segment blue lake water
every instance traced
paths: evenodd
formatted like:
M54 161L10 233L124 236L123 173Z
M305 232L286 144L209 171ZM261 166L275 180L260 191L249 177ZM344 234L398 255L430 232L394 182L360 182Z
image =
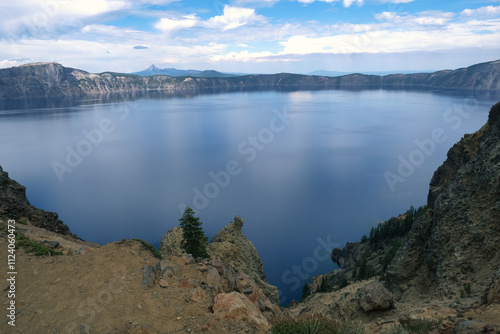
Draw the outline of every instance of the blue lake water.
M368 90L364 91L316 91L231 93L95 104L89 103L75 106L10 110L5 105L0 114L0 163L10 176L26 186L29 200L37 207L57 212L70 229L84 239L102 244L126 238L141 238L158 246L162 236L179 221L182 207L189 204L198 213L209 238L239 214L245 221L243 232L254 244L261 255L269 281L281 289L283 304L300 297L302 286L311 275L320 274L335 268L329 257L330 248L343 246L347 241L356 241L375 224L426 202L429 181L435 169L445 160L447 150L465 134L476 131L486 122L489 109L497 101L493 98L478 99L465 93L450 95L433 92Z

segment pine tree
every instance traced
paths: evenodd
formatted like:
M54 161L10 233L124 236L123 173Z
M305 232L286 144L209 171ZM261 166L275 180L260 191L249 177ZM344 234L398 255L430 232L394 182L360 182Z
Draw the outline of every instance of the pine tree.
M205 235L198 217L194 217L195 213L193 209L188 206L185 210L183 216L178 220L181 222L180 225L183 229L183 247L188 254L192 254L194 258L209 258L209 255L206 249L205 244L208 240Z

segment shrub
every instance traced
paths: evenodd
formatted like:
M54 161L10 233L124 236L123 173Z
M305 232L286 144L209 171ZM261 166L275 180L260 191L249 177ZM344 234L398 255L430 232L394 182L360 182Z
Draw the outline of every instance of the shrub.
M435 321L424 319L414 319L407 317L403 317L405 318L398 319L403 329L412 334L427 334L438 327L439 327L440 323L439 321Z
M163 259L163 257L157 248L156 248L151 244L141 239L133 239L135 240L142 243L142 244L145 249L150 251L154 256L156 258L161 259L159 260Z
M62 252L58 251L55 251L43 245L36 242L30 240L19 232L15 232L16 238L16 248L20 248L21 247L25 248L26 252L34 253L34 254L38 256L45 255L49 256L56 255L62 255Z
M330 318L320 315L315 315L313 316L305 316L297 319L287 318L283 319L274 325L271 330L271 334L360 334L364 333L362 326L358 323L341 323Z

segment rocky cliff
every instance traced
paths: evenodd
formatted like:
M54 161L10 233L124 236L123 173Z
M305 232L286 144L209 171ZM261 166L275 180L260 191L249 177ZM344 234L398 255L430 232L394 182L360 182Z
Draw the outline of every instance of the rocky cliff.
M279 295L277 287L270 285L267 280L262 261L254 245L242 233L243 221L240 217L236 216L233 222L231 222L218 232L207 246L207 250L212 259L219 260L222 266L230 268L233 274L226 270L227 276L234 276L238 272L242 272L257 284L258 288L262 290L263 294L268 297L272 303L279 305ZM161 239L160 251L164 257L173 256L183 256L185 252L182 247L183 237L182 227L174 227Z
M435 173L430 183L427 214L415 222L405 242L388 268L386 285L405 299L420 294L441 296L452 298L460 295L460 290L466 287L473 292L481 292L490 284L492 276L500 267L500 103L491 108L487 123L477 132L471 135L467 135L450 149L446 161Z
M31 225L45 229L59 234L72 236L78 238L70 232L68 226L58 219L57 213L44 211L36 208L31 205L26 196L26 188L14 180L10 179L7 172L4 172L0 165L0 217L4 217L5 219L26 220L31 223Z
M250 75L224 78L218 77L207 78L195 77L172 77L164 75L141 77L137 75L115 73L107 72L99 74L93 74L78 69L68 68L56 63L37 63L4 69L0 69L0 99L37 98L72 97L84 96L90 94L100 94L114 92L142 92L157 91L169 93L188 92L230 91L235 90L320 89L361 89L368 88L377 89L381 88L392 89L452 89L500 91L500 60L498 60L452 71L448 70L431 73L407 74L399 74L384 76L354 74L336 77L313 76L283 73L268 75Z
M208 250L211 256L228 263L237 270L241 270L250 276L270 299L274 304L279 304L279 295L277 287L273 286L269 284L265 275L262 261L254 245L242 234L243 219L235 215L234 221L229 223L215 235L208 247Z

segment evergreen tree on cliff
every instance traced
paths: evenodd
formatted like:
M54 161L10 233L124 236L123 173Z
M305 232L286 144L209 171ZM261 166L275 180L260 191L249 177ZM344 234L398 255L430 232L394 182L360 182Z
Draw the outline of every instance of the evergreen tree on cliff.
M188 206L185 210L183 216L178 220L181 222L180 225L183 229L183 247L188 254L192 254L194 258L209 258L209 255L206 249L205 245L208 240L201 226L203 222L200 222L198 217L194 217L195 211Z

